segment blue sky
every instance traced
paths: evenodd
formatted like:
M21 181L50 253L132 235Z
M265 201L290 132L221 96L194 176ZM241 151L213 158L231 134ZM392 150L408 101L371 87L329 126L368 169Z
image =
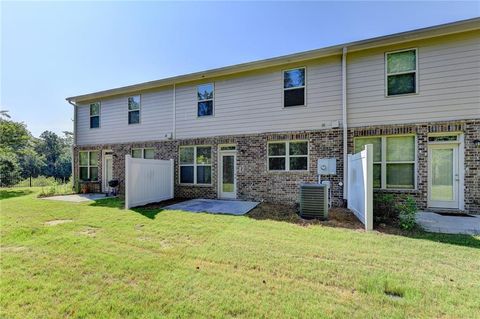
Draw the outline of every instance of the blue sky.
M218 67L261 59L357 40L480 16L480 2L235 2L74 2L3 2L1 8L1 109L8 109L15 120L24 121L35 136L48 129L58 133L72 129L72 107L65 101L65 97Z

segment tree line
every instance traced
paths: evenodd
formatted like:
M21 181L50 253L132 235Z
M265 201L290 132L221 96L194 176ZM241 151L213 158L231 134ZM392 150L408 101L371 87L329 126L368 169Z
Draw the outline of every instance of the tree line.
M44 176L51 177L64 182L70 179L71 173L71 148L73 144L73 132L64 131L62 137L48 130L43 132L38 138L33 136L27 128L26 123L13 121L7 111L3 110L0 113L0 187L6 187L13 186L22 180L26 179L30 179L40 176Z

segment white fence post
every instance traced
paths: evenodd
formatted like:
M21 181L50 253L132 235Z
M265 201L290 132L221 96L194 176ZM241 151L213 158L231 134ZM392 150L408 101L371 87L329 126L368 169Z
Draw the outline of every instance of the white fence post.
M365 174L364 182L365 184L365 212L366 216L365 221L365 228L368 232L368 230L373 230L373 145L368 143L365 147L366 155L365 166L366 166L364 170Z
M348 207L365 226L366 230L373 230L373 145L368 144L363 151L352 155L348 154L348 181L347 189L348 200L347 198Z
M129 193L130 189L129 183L130 177L129 179L130 173L130 163L131 157L130 155L126 155L125 158L125 186L124 184L125 190L125 209L129 209L130 207Z

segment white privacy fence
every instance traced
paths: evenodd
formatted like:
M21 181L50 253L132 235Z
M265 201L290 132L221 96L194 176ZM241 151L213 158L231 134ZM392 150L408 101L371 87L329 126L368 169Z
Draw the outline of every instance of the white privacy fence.
M125 160L125 208L128 209L132 207L143 205L154 202L170 199L174 197L174 160L165 160L143 159L133 158L129 155L126 155Z
M366 230L373 230L373 145L368 144L363 151L360 152L353 155L349 154L348 157L348 192L347 199L348 207L365 226Z

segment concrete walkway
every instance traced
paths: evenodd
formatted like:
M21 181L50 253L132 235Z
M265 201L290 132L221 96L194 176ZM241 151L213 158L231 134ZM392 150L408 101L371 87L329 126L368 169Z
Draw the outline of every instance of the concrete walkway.
M182 210L192 212L204 212L217 214L244 215L254 208L260 203L256 202L243 201L231 200L224 200L202 199L194 199L175 204L165 207L165 209L178 210Z
M439 214L431 212L418 212L416 215L416 219L417 223L427 231L431 232L453 234L459 234L480 235L480 215L471 215L471 217L443 216Z
M42 198L45 200L49 200L62 201L76 203L89 202L101 199L103 199L111 197L111 196L107 197L102 193L91 193L89 194L78 194L66 195L56 196L46 197Z

